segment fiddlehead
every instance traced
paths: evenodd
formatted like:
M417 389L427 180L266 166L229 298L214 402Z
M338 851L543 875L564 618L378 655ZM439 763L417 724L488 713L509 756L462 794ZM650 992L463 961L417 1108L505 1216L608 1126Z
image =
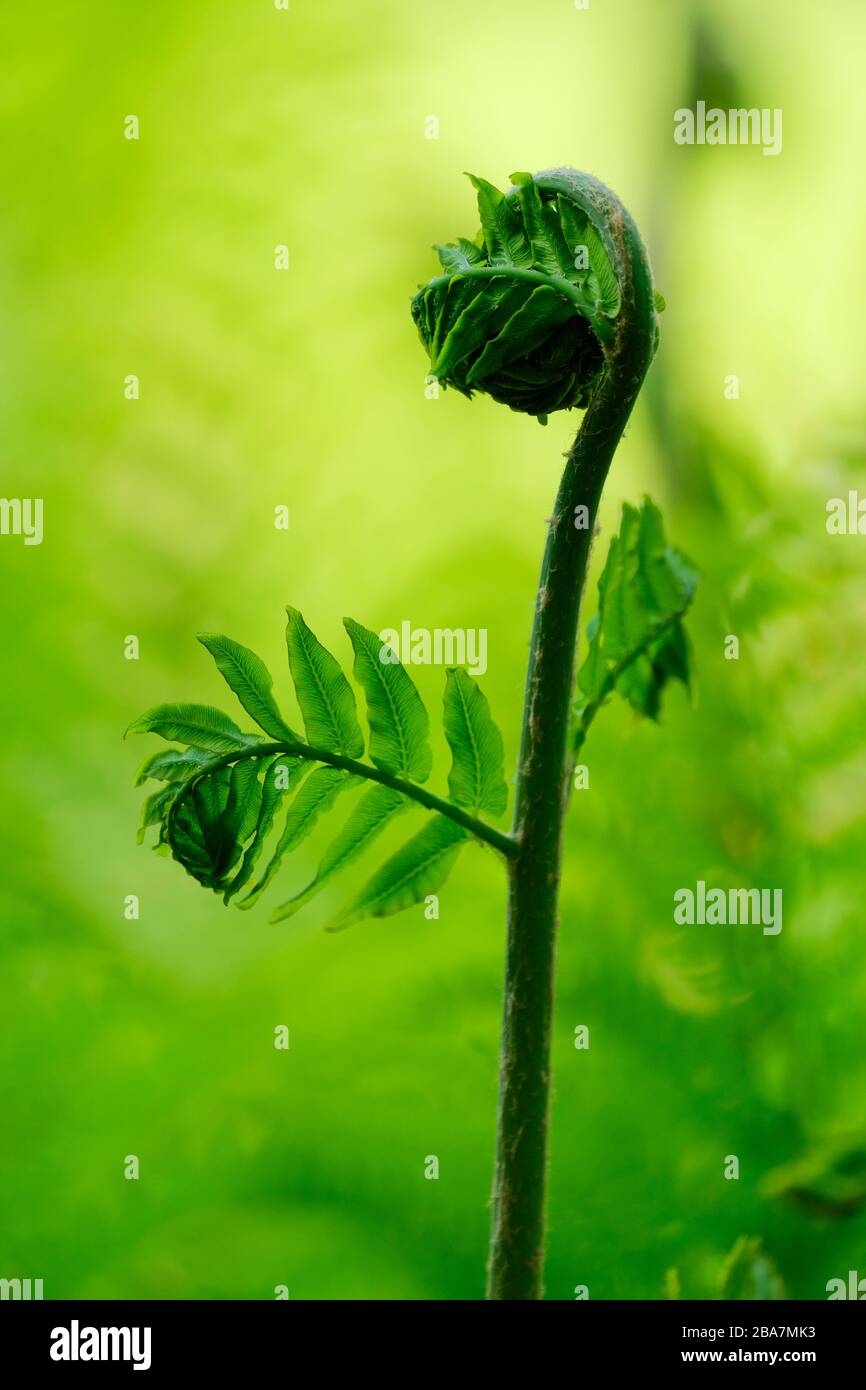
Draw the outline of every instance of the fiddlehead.
M626 251L617 235L604 195L613 198L603 186L576 171L562 169L540 174L517 173L511 176L515 186L505 195L481 177L469 176L477 192L481 231L476 242L461 237L456 243L435 247L444 272L419 290L412 303L412 315L430 359L431 373L444 387L451 386L468 396L480 391L514 410L535 415L543 424L553 411L587 406L602 378L606 356L615 345Z
M663 687L671 677L688 678L681 619L694 587L692 572L665 541L655 508L627 511L600 585L600 609L581 679L581 701L570 709L578 619L597 507L607 471L659 338L649 265L635 225L614 194L596 180L567 168L516 176L507 195L474 177L482 226L479 239L437 248L444 271L416 294L411 309L436 377L470 397L477 391L544 422L552 411L585 407L584 421L570 451L548 529L532 635L512 835L487 823L507 807L502 742L481 692L464 670L448 670L443 725L452 756L447 800L422 787L430 771L429 720L409 675L375 634L348 620L345 625L355 653L354 675L367 700L369 762L352 688L337 662L291 608L286 636L291 672L307 738L286 724L274 699L270 674L254 652L212 633L199 638L260 733L245 733L223 712L203 705L158 705L130 727L182 745L149 757L137 779L161 784L146 800L141 827L158 826L158 842L201 884L246 907L257 900L278 868L342 794L368 784L308 885L275 910L273 920L287 919L370 845L393 818L417 804L430 813L422 829L389 858L332 925L401 911L440 886L465 842L472 837L500 851L510 876L504 1021L489 1294L498 1298L534 1298L540 1293L554 950L565 781L569 764L601 704L617 689L641 713L655 716ZM273 847L266 868L252 878L267 842Z
M445 271L417 294L411 307L436 378L469 396L476 390L544 422L551 411L585 406L586 414L570 451L548 526L531 639L512 831L520 851L509 864L510 879L496 1165L488 1294L497 1299L540 1297L555 942L566 780L573 755L601 703L617 688L644 713L654 713L663 684L672 670L663 646L691 595L691 579L677 574L667 591L635 605L635 594L648 577L670 579L671 560L654 509L645 506L639 526L625 513L620 543L607 569L589 665L576 711L571 706L579 614L600 497L611 462L658 342L657 300L645 251L633 219L612 192L592 177L567 168L514 177L515 187L505 195L475 178L482 227L480 240L437 248Z
M183 746L154 753L139 770L138 785L154 779L162 785L145 800L139 838L153 825L159 830L156 848L167 852L199 883L246 909L256 903L282 864L342 795L365 789L323 857L313 880L274 911L272 921L291 918L341 870L363 854L395 818L416 806L435 814L382 867L331 924L334 929L367 916L385 916L418 903L444 883L462 847L473 838L510 858L517 853L515 841L480 816L503 814L507 801L502 741L481 690L462 667L447 670L444 701L444 731L452 756L447 799L424 787L432 767L429 718L414 683L392 649L372 632L348 618L343 622L354 651L354 675L365 695L369 732L369 761L364 761L365 741L351 684L335 658L317 639L296 609L288 609L286 637L290 670L306 732L304 739L284 721L273 694L271 675L257 654L221 634L199 634L232 692L262 733L245 733L221 709L197 704L161 704L134 721L127 732L152 732ZM252 877L267 846L271 849L264 870Z

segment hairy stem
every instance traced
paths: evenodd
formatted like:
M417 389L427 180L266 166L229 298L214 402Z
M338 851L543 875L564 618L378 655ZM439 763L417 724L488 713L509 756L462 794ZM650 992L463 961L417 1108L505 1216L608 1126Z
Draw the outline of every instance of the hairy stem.
M488 1297L495 1299L533 1299L541 1297L550 1073L550 1047L563 814L567 799L568 743L579 613L599 501L608 470L654 351L656 330L650 273L640 238L629 215L610 191L586 176L552 170L548 186L561 187L565 181L572 196L606 224L623 298L613 343L605 352L605 370L568 457L548 530L532 632L515 805L514 834L520 851L509 863L509 896L499 1104Z
M439 797L423 788L372 766L335 752L319 749L300 742L273 742L255 744L218 756L185 782L171 806L168 818L169 834L179 805L202 778L217 770L253 758L266 758L281 754L302 758L342 769L395 790L430 810L447 816L480 840L490 845L508 858L516 857L519 848L513 838L471 815L460 807Z

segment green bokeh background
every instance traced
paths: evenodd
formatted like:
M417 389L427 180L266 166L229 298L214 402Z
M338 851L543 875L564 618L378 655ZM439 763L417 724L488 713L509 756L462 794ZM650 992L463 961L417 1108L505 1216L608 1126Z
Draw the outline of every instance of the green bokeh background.
M436 266L429 244L477 229L467 168L504 184L510 171L572 162L611 183L642 226L667 305L661 350L612 474L601 517L608 535L623 501L650 491L703 578L691 625L699 683L693 706L675 690L656 729L611 706L589 743L590 789L575 795L567 828L554 1054L548 1297L657 1298L673 1266L687 1295L713 1297L723 1257L741 1234L761 1236L794 1297L823 1297L827 1279L866 1268L866 1215L767 1195L767 1175L805 1157L824 1183L825 1149L857 1149L864 1125L866 967L861 900L866 797L863 538L826 535L825 501L863 484L863 70L866 12L857 0L679 3L675 0L485 0L478 4L293 0L287 14L267 0L11 3L3 16L0 390L3 495L45 498L45 543L0 537L3 656L0 1276L44 1278L46 1298L270 1298L281 1283L297 1298L479 1298L483 1289L494 1129L505 888L494 854L464 852L432 923L418 910L329 937L320 926L352 885L337 886L290 924L226 909L174 866L135 844L135 769L156 740L120 741L126 723L159 700L232 701L194 632L223 630L262 653L292 714L282 634L287 601L345 658L344 612L371 626L487 627L487 692L514 767L534 588L547 515L576 417L554 416L547 430L486 400L428 399L408 298ZM673 927L672 892L697 881L784 888L784 931ZM784 152L673 145L673 110L696 102L784 108ZM272 904L309 877L329 833L323 826L281 873ZM441 701L442 670L414 672L432 710ZM437 734L435 788L444 789L447 750ZM290 271L274 271L274 245L289 245ZM590 1025L590 1051L573 1049L575 1025ZM126 114L140 116L140 141L122 138ZM290 1051L274 1051L273 1027L290 1027ZM126 374L140 375L141 400L124 400ZM123 1180L125 1155L139 1155L140 1181ZM739 662L722 658L728 633L740 636ZM722 1178L728 1154L740 1157L740 1181ZM439 1156L440 1181L423 1179L427 1154ZM140 895L140 921L123 918L129 893ZM272 526L279 503L292 512L288 533ZM135 633L141 660L124 660L124 636ZM727 374L740 376L740 400L724 398Z

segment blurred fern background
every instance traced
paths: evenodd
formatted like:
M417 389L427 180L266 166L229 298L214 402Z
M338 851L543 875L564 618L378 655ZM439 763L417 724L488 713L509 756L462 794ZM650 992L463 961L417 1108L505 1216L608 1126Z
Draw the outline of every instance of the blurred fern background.
M761 1238L792 1297L824 1297L827 1280L866 1267L866 962L862 902L866 793L863 538L827 536L825 501L864 484L864 230L862 69L866 11L854 0L792 6L784 0L624 0L577 10L569 0L358 6L331 0L206 0L13 4L3 17L0 384L3 495L45 498L44 544L0 537L2 759L0 1277L43 1277L46 1298L270 1298L280 1283L296 1298L479 1298L484 1286L503 963L504 879L492 853L467 849L429 922L421 910L328 937L320 929L347 890L337 886L289 924L233 911L134 841L140 798L132 777L152 744L120 742L129 720L162 699L228 703L195 631L224 631L262 654L293 722L282 627L289 602L348 665L343 614L369 625L488 629L486 691L514 769L535 579L562 458L579 418L557 414L545 429L484 399L428 398L409 298L436 270L431 246L474 227L468 167L503 185L510 171L569 163L603 177L636 215L666 301L660 351L611 476L602 512L605 541L624 501L649 491L703 578L689 623L699 681L695 708L675 689L657 729L611 705L584 750L591 781L570 808L561 916L547 1297L658 1298L674 1268L684 1296L715 1297L726 1256L741 1236ZM784 929L673 927L672 892L697 881L784 889ZM784 109L783 152L674 145L673 110L696 103ZM282 870L270 907L309 879L332 827L323 827ZM442 670L412 669L430 711L441 701ZM447 750L434 718L434 764L442 791ZM125 1155L140 1157L140 1181L123 1180ZM125 895L140 895L141 920L124 919ZM124 660L125 635L140 637L140 661ZM140 117L140 141L122 138L128 113ZM723 1179L725 1155L740 1157L740 1180ZM740 637L740 660L724 660L725 635ZM123 398L127 374L140 375L140 400ZM290 1028L289 1052L273 1049L276 1025ZM290 270L273 269L278 243L290 247ZM273 528L277 505L290 507L289 532ZM574 1050L577 1025L590 1027L589 1051ZM423 1178L429 1154L440 1158L439 1181Z

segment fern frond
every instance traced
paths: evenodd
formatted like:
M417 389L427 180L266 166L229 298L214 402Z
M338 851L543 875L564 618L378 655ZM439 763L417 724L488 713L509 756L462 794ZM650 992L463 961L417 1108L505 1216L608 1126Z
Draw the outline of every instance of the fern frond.
M587 406L599 381L622 302L614 249L606 227L573 171L555 170L545 174L513 173L513 188L504 194L479 176L468 175L477 195L483 246L462 238L453 244L435 247L444 273L419 290L412 302L412 315L430 359L432 376L470 397L477 390L518 411L535 415L543 424L552 411Z
M344 624L354 652L354 675L364 693L370 730L368 762L359 761L365 748L354 692L338 662L316 638L298 611L289 607L286 637L290 669L308 740L302 740L284 720L274 696L271 675L257 654L218 633L199 636L244 709L275 742L244 732L223 711L204 705L162 705L136 720L127 732L155 732L184 746L152 755L139 770L137 784L153 779L163 784L144 803L139 839L150 826L159 826L158 840L195 880L245 909L259 901L288 855L296 850L341 797L367 781L372 782L325 853L313 880L274 911L272 921L291 917L364 852L396 818L415 803L434 813L424 829L386 862L340 921L403 910L442 884L462 845L473 837L513 857L517 842L478 817L482 813L500 815L506 804L502 742L481 691L464 670L447 671L444 729L453 754L447 800L424 788L432 766L429 717L415 685L390 648L376 634L348 618ZM270 854L255 883L252 877L268 844Z

